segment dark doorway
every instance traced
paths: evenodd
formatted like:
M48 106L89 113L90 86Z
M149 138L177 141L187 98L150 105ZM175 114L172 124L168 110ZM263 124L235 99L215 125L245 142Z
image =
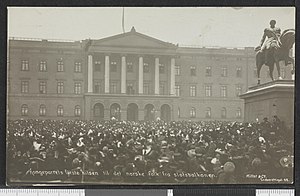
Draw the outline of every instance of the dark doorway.
M171 109L169 105L165 104L161 106L161 120L167 121L167 122L171 120Z
M93 112L94 120L104 120L104 105L100 103L98 103L94 105Z
M133 103L132 103L128 105L127 110L127 120L132 121L138 121L138 108L137 104Z
M153 105L152 104L148 104L145 106L144 113L144 120L147 121L153 121L155 118L155 110Z
M119 104L115 103L111 105L110 108L110 119L114 118L118 120L122 119L121 118L121 108Z

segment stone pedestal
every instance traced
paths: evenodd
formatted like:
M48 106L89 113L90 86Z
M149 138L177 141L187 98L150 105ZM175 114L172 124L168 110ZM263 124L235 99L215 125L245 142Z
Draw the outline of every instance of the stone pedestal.
M266 117L271 121L276 114L280 119L285 121L287 125L292 125L294 122L294 80L277 80L263 84L261 84L256 86L250 87L248 91L240 96L245 102L244 114L244 118L245 122L253 122L257 120L262 121Z

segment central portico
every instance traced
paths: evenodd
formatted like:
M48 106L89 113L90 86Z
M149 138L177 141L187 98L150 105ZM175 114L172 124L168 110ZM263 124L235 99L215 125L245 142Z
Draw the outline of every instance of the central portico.
M174 101L177 97L175 95L175 62L177 46L156 39L137 32L133 27L130 32L98 40L88 40L88 44L86 48L87 56L87 75L88 81L87 85L88 93L85 94L86 99L85 104L87 110L89 107L91 112L86 111L86 118L98 120L107 119L114 117L123 120L150 120L146 118L153 118L161 117L165 120L173 120L172 116Z

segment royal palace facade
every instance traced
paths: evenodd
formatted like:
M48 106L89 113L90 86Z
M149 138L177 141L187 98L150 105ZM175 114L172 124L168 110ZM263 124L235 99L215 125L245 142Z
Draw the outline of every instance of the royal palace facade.
M70 119L107 120L113 117L122 120L153 120L159 118L167 121L174 120L214 120L243 121L244 102L238 95L246 92L248 88L257 84L254 47L239 48L183 47L162 41L137 32L133 29L129 32L97 40L88 40L69 42L64 41L9 38L8 53L7 114L9 119L31 118L48 119ZM286 79L291 79L290 67L281 66L281 75ZM268 69L264 67L261 73L262 82L270 80L268 74Z

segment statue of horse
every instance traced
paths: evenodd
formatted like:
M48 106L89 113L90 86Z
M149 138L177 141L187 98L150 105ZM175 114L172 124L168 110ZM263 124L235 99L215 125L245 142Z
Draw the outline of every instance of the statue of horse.
M288 29L284 31L283 32L278 40L279 42L279 48L273 47L269 49L267 58L266 60L265 52L267 51L261 51L259 47L255 49L257 51L256 56L257 75L258 77L258 84L260 84L260 71L263 65L267 65L269 67L269 71L271 79L274 80L273 76L274 64L276 64L276 66L278 74L279 79L281 79L280 71L280 67L279 63L280 61L284 61L286 66L290 64L292 64L294 70L295 65L294 64L294 60L293 58L289 56L289 52L295 42L295 30L293 29Z

